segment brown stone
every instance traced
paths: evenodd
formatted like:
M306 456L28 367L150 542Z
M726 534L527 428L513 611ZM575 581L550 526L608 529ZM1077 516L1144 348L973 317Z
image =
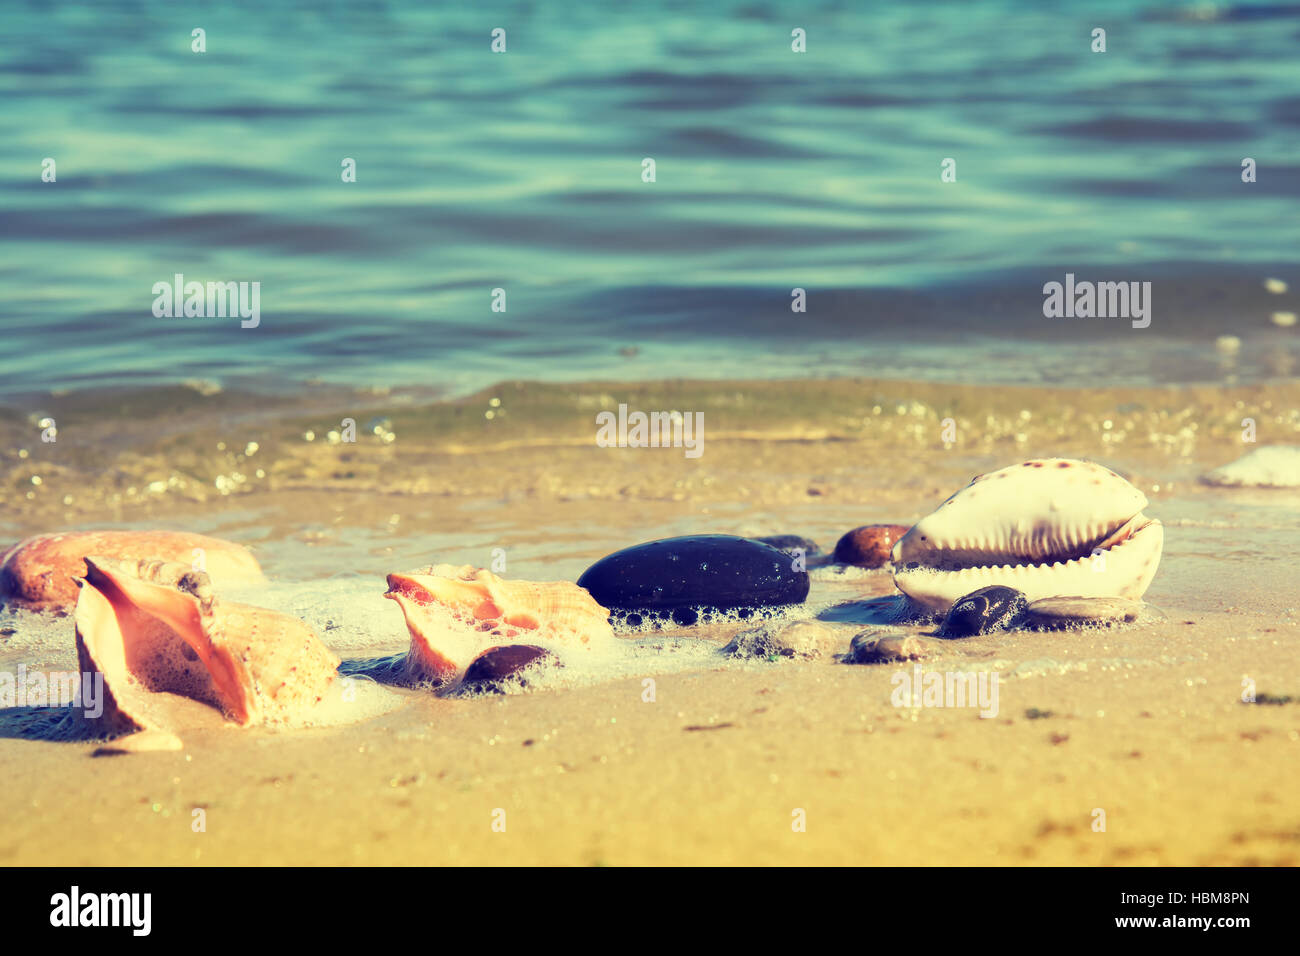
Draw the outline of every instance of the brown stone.
M878 524L859 527L848 532L838 540L833 556L837 562L867 568L880 568L889 563L893 545L910 530L907 526L888 524Z

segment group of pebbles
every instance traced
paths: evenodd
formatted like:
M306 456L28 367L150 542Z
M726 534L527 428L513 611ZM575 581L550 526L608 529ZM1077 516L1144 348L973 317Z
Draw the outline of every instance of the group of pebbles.
M1132 623L1144 613L1142 598L1156 572L1163 546L1163 526L1142 512L1149 502L1140 490L1109 468L1093 462L1057 458L1031 460L978 476L914 525L876 524L853 529L841 537L831 555L823 555L816 543L794 534L751 539L722 535L688 536L638 545L600 559L577 580L610 614L616 629L668 622L683 625L757 616L767 619L738 635L724 650L737 657L823 657L836 643L839 629L819 620L789 620L790 614L772 615L804 603L809 590L809 567L834 564L889 570L900 595L875 609L892 623L937 624L932 636L903 632L864 632L852 640L846 659L864 663L915 657L936 646L930 638L964 638L1012 629L1051 630Z
M849 566L870 569L889 569L892 549L910 530L904 525L878 524L859 527L843 535L830 555L809 539L798 535L776 535L752 539L723 535L686 536L641 544L601 559L578 580L609 611L617 629L626 630L671 623L682 626L753 617L763 618L737 634L722 650L723 655L744 659L841 659L852 664L918 659L945 649L943 639L964 638L1014 629L1054 630L1115 625L1136 622L1147 607L1141 602L1119 597L1054 596L1031 601L1017 588L990 584L960 598L940 615L902 596L882 602L878 612L892 623L935 624L931 636L888 627L865 630L853 637L845 653L844 626L814 618L790 618L789 611L805 600L810 586L806 568Z

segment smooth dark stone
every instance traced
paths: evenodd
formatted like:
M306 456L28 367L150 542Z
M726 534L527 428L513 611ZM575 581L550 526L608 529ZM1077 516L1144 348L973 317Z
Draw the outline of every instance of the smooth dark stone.
M494 689L507 679L519 675L528 668L545 664L560 666L558 661L550 651L534 645L509 645L491 648L481 654L471 663L462 680L462 684L479 689ZM527 687L527 682L520 677L519 682Z
M588 590L594 599L611 610L613 620L636 626L648 619L689 625L715 611L743 618L760 610L802 603L810 590L807 570L794 571L795 558L780 550L755 540L729 535L697 535L655 541L633 546L602 558L583 573L577 583Z
M1007 629L1016 626L1023 620L1028 604L1024 594L1013 588L1002 586L991 586L980 589L957 600L950 609L940 629L940 637L965 637Z
M893 545L910 529L906 526L886 524L877 524L859 527L848 532L840 538L835 547L834 558L836 562L867 568L881 568L890 562Z

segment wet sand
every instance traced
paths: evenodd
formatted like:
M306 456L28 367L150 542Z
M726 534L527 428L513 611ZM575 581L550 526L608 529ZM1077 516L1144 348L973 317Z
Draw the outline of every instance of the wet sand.
M403 691L404 706L358 725L280 733L210 724L184 733L184 752L91 758L96 745L1 737L0 862L11 864L472 863L1284 864L1300 863L1300 607L1294 586L1300 494L1206 488L1195 476L1243 454L1240 419L1255 417L1262 442L1297 442L1300 387L1066 391L841 381L552 386L509 384L453 403L336 393L313 404L191 392L52 401L60 441L46 445L20 414L1 417L4 456L4 535L78 527L179 526L250 543L274 582L264 602L300 614L344 656L390 653L406 644L399 612L380 598L383 572L435 562L488 564L494 547L506 549L509 576L572 580L596 557L638 541L688 532L808 534L829 550L842 532L862 523L915 520L980 471L1056 453L1105 461L1142 487L1166 529L1164 561L1147 598L1165 620L1115 631L998 634L956 642L925 669L983 669L1000 674L998 715L983 720L975 709L894 707L892 677L912 665L726 661L698 640L724 643L727 629L669 635L600 679L569 680L520 696L455 699ZM678 449L597 449L593 415L622 401L636 408L705 411L705 454L692 462ZM0 665L57 668L71 661L72 623L0 611ZM887 575L816 574L810 605L851 636L862 598L893 591ZM328 445L327 429L347 414L360 424L357 445ZM946 449L939 429L951 416L959 439ZM1257 703L1242 703L1243 676L1255 680ZM206 810L206 833L191 830L193 809ZM806 833L791 830L795 810L806 810ZM655 678L655 702L642 700L646 675ZM372 417L395 439L365 434ZM1095 808L1106 811L1106 832L1093 831ZM505 810L506 832L493 832L495 810Z

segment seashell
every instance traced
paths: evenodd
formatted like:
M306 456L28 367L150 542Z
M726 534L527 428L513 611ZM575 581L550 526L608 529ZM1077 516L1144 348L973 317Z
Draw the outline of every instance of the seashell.
M338 659L301 621L275 611L217 600L208 575L186 565L150 560L123 563L104 557L87 557L85 577L75 611L77 652L82 670L103 675L103 714L86 718L105 736L148 730L161 740L178 725L194 723L195 702L217 709L240 726L284 721L321 700L337 674Z
M940 629L940 636L958 638L990 633L1015 627L1023 617L1028 604L1023 593L1013 588L999 585L994 585L980 589L957 600L949 610Z
M1211 471L1202 477L1202 481L1211 485L1231 487L1300 488L1300 446L1263 446L1232 462Z
M1020 590L1029 602L1061 594L1139 599L1148 588L1158 566L1163 543L1162 523L1141 514L1148 501L1141 491L1110 470L1095 463L1065 459L1032 460L979 476L915 525L893 548L894 580L898 588L922 606L941 611L973 591L996 584Z
M537 582L501 579L488 570L465 566L437 565L418 571L388 574L388 596L401 607L412 641L407 658L407 675L416 680L442 682L458 677L481 652L508 639L548 639L570 646L590 646L613 638L608 610L596 602L586 590L570 582Z
M263 579L257 561L247 549L237 544L203 535L173 531L88 531L38 535L27 539L0 555L0 602L34 610L52 610L67 613L78 601L77 579L84 573L84 558L94 555L130 562L151 559L178 563L204 570L220 586L238 583L260 583Z

